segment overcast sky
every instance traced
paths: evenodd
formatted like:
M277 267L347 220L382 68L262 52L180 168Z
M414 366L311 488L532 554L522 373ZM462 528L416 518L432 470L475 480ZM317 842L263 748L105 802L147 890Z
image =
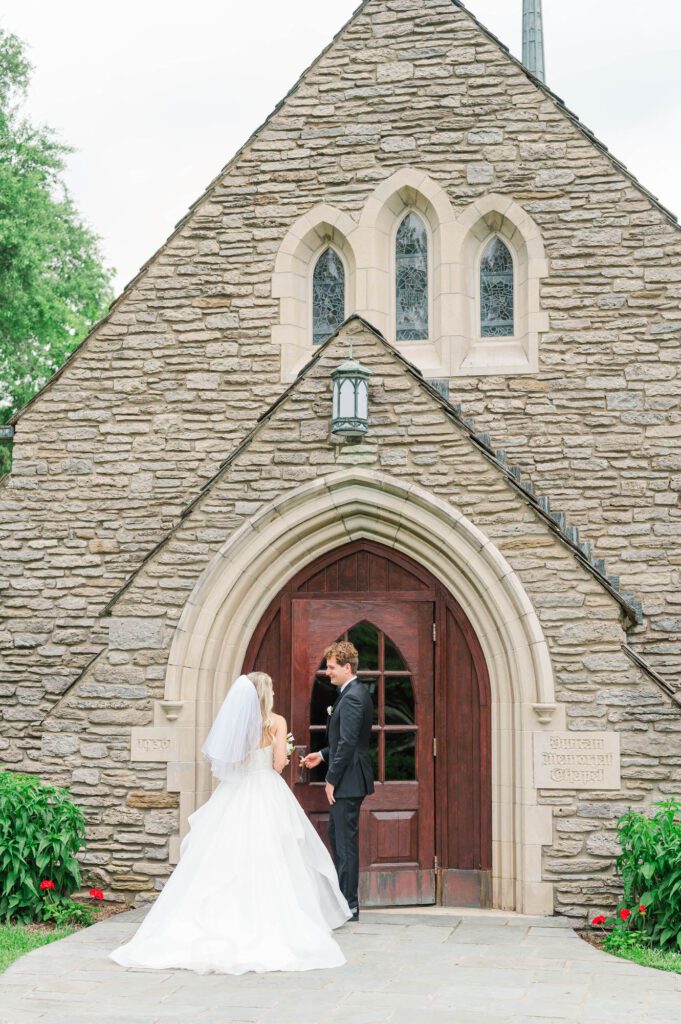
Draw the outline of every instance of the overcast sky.
M87 0L2 0L0 26L27 41L35 72L28 105L29 116L58 130L63 141L78 149L69 162L68 183L83 217L101 237L106 261L115 268L118 292L165 239L195 199L349 17L359 0L191 0L120 0L107 5ZM663 203L681 216L681 2L673 0L544 0L548 84ZM468 0L468 8L516 54L520 56L522 0Z

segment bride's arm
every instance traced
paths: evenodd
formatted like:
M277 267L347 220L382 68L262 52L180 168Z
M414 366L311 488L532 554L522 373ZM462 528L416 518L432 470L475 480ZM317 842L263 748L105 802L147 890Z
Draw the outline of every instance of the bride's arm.
M287 724L285 719L280 716L276 716L275 721L273 761L273 765L276 771L280 773L289 763L286 751Z

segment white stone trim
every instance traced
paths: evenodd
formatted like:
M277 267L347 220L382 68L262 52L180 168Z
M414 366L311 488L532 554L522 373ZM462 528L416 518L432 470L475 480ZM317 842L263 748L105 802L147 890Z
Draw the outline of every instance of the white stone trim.
M459 375L522 374L537 372L539 364L539 334L549 330L549 315L540 309L540 282L548 273L548 264L540 231L533 219L510 197L492 193L478 199L461 213L456 224L458 256L455 272L456 317L459 333L455 338L452 365L453 373ZM489 338L480 336L480 262L486 246L495 235L502 239L511 253L514 267L514 336L507 338Z
M424 172L407 166L386 178L367 199L358 221L328 204L320 204L298 219L286 234L276 258L272 284L272 295L280 299L280 322L273 327L273 339L281 350L281 380L290 383L315 352L311 330L311 274L319 254L325 245L333 245L346 266L346 315L356 312L375 327L428 378L534 372L538 370L539 334L549 330L548 314L540 309L540 283L549 271L539 226L511 197L493 193L480 197L456 215L446 191ZM404 216L412 210L424 220L429 238L429 340L396 343L394 235ZM513 339L480 337L479 299L479 260L486 243L497 233L508 246L514 260L515 332Z
M551 807L538 805L532 782L532 731L537 728L534 705L555 703L554 679L548 649L537 615L516 573L493 543L456 508L415 485L406 485L370 470L350 468L297 488L245 523L211 560L188 599L172 642L165 683L165 701L182 701L183 709L178 721L178 759L168 765L168 789L180 792L181 830L186 831L188 815L211 795L212 782L209 768L198 752L229 683L239 674L250 638L273 596L310 560L354 539L369 538L412 556L438 578L463 606L481 643L490 674L492 696L493 764L493 906L531 913L552 913L553 887L541 879L541 846L551 842ZM181 837L174 837L175 856Z
M331 245L342 258L346 272L345 287L345 311L352 311L356 304L355 292L356 262L350 238L357 224L346 214L327 204L319 204L296 221L286 235L277 254L272 281L272 296L280 299L280 322L273 327L273 341L279 345L281 353L281 381L292 381L314 353L315 347L312 341L311 318L311 278L317 259L326 246Z

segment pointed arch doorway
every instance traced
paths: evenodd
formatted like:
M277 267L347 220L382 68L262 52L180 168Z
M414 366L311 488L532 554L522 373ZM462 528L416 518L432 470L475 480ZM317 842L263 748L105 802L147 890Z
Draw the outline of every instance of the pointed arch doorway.
M323 675L323 651L333 640L350 638L360 652L360 678L371 689L374 706L372 755L377 792L363 803L360 827L361 897L364 906L427 905L491 906L492 831L491 826L491 707L489 679L481 647L461 606L427 570L405 555L372 541L355 541L316 559L289 581L271 603L251 638L243 671L263 670L274 676L277 709L286 716L299 747L318 749L323 745L327 714L336 694ZM327 841L328 813L321 771L300 771L294 758L287 779L323 839Z

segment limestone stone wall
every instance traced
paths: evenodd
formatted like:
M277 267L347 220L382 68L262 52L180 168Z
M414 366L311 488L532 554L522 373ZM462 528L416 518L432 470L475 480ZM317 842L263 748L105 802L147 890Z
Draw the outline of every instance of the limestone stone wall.
M24 414L17 427L14 472L1 488L1 525L10 622L0 636L6 654L3 682L6 697L21 682L20 704L7 720L21 728L40 717L94 652L89 630L103 603L279 392L279 353L270 337L279 312L270 292L273 262L282 238L295 220L322 199L355 216L376 184L404 165L423 169L445 188L456 210L492 190L513 196L541 226L550 264L540 299L550 318L550 331L540 339L540 371L532 377L457 377L451 389L475 420L574 522L630 590L643 596L647 620L634 642L673 681L679 668L679 453L678 370L680 345L681 233L461 9L446 0L370 0L264 127L239 154L61 375Z
M681 346L681 234L674 224L458 6L446 0L371 0L235 158L61 373L18 420L13 474L0 484L3 616L0 626L1 756L10 767L50 768L41 751L62 711L63 694L87 738L71 733L57 739L79 747L55 753L58 777L85 772L72 780L92 806L105 845L111 824L100 815L122 815L140 842L129 840L127 862L164 860L165 833L142 843L144 820L162 821L173 809L126 806L131 790L164 788L164 771L152 763L132 771L126 763L129 725L149 723L150 700L159 696L172 624L195 576L181 552L173 585L164 587L154 608L153 644L144 633L107 653L106 605L282 389L272 330L280 313L270 287L276 254L291 224L314 205L326 201L354 218L378 184L403 166L424 170L444 188L456 211L491 191L513 197L540 225L550 269L540 291L551 329L540 338L539 372L532 376L467 377L451 380L452 397L571 519L628 589L642 596L647 619L629 638L665 677L678 684L681 657L679 596L679 354ZM636 734L675 728L632 689L625 689L619 713L597 701L593 680L575 669L573 711L599 721L617 712ZM445 487L430 411L411 421L412 434L370 457L399 474L412 464L407 441L423 445L414 456L435 494ZM314 441L315 418L301 407L300 425L283 432L271 460L283 485L315 474L338 455L323 444L311 457L286 445ZM631 784L641 794L670 768L635 751ZM231 484L242 491L232 513L234 524L269 493L264 484L253 499L248 474ZM386 415L417 415L403 406L412 389L390 382L380 407ZM609 687L636 672L619 658L596 669ZM206 558L229 523L207 521L197 541ZM74 712L72 684L95 688L77 697L83 707ZM602 656L600 635L589 635L592 658ZM508 533L520 528L509 510Z
M386 347L366 332L352 337L356 355L372 369L370 434L359 447L330 444L330 372L347 348L345 339L335 341L155 552L115 600L108 618L101 620L102 653L41 724L40 737L5 740L4 754L14 766L68 785L88 811L90 844L84 859L97 881L114 892L150 899L169 872L168 837L179 830L178 798L169 790L164 762L130 761L130 731L133 726L158 724L169 648L182 611L201 573L226 539L264 507L301 484L342 467L359 465L390 473L397 481L416 483L455 506L495 543L529 593L549 645L559 704L557 723L569 729L619 732L622 746L622 781L620 791L539 791L539 803L553 807L553 836L544 849L542 878L555 884L555 909L579 917L613 899L618 887L612 873L616 818L627 806L642 807L678 791L681 784L681 712L621 651L625 636L620 606L519 494Z

